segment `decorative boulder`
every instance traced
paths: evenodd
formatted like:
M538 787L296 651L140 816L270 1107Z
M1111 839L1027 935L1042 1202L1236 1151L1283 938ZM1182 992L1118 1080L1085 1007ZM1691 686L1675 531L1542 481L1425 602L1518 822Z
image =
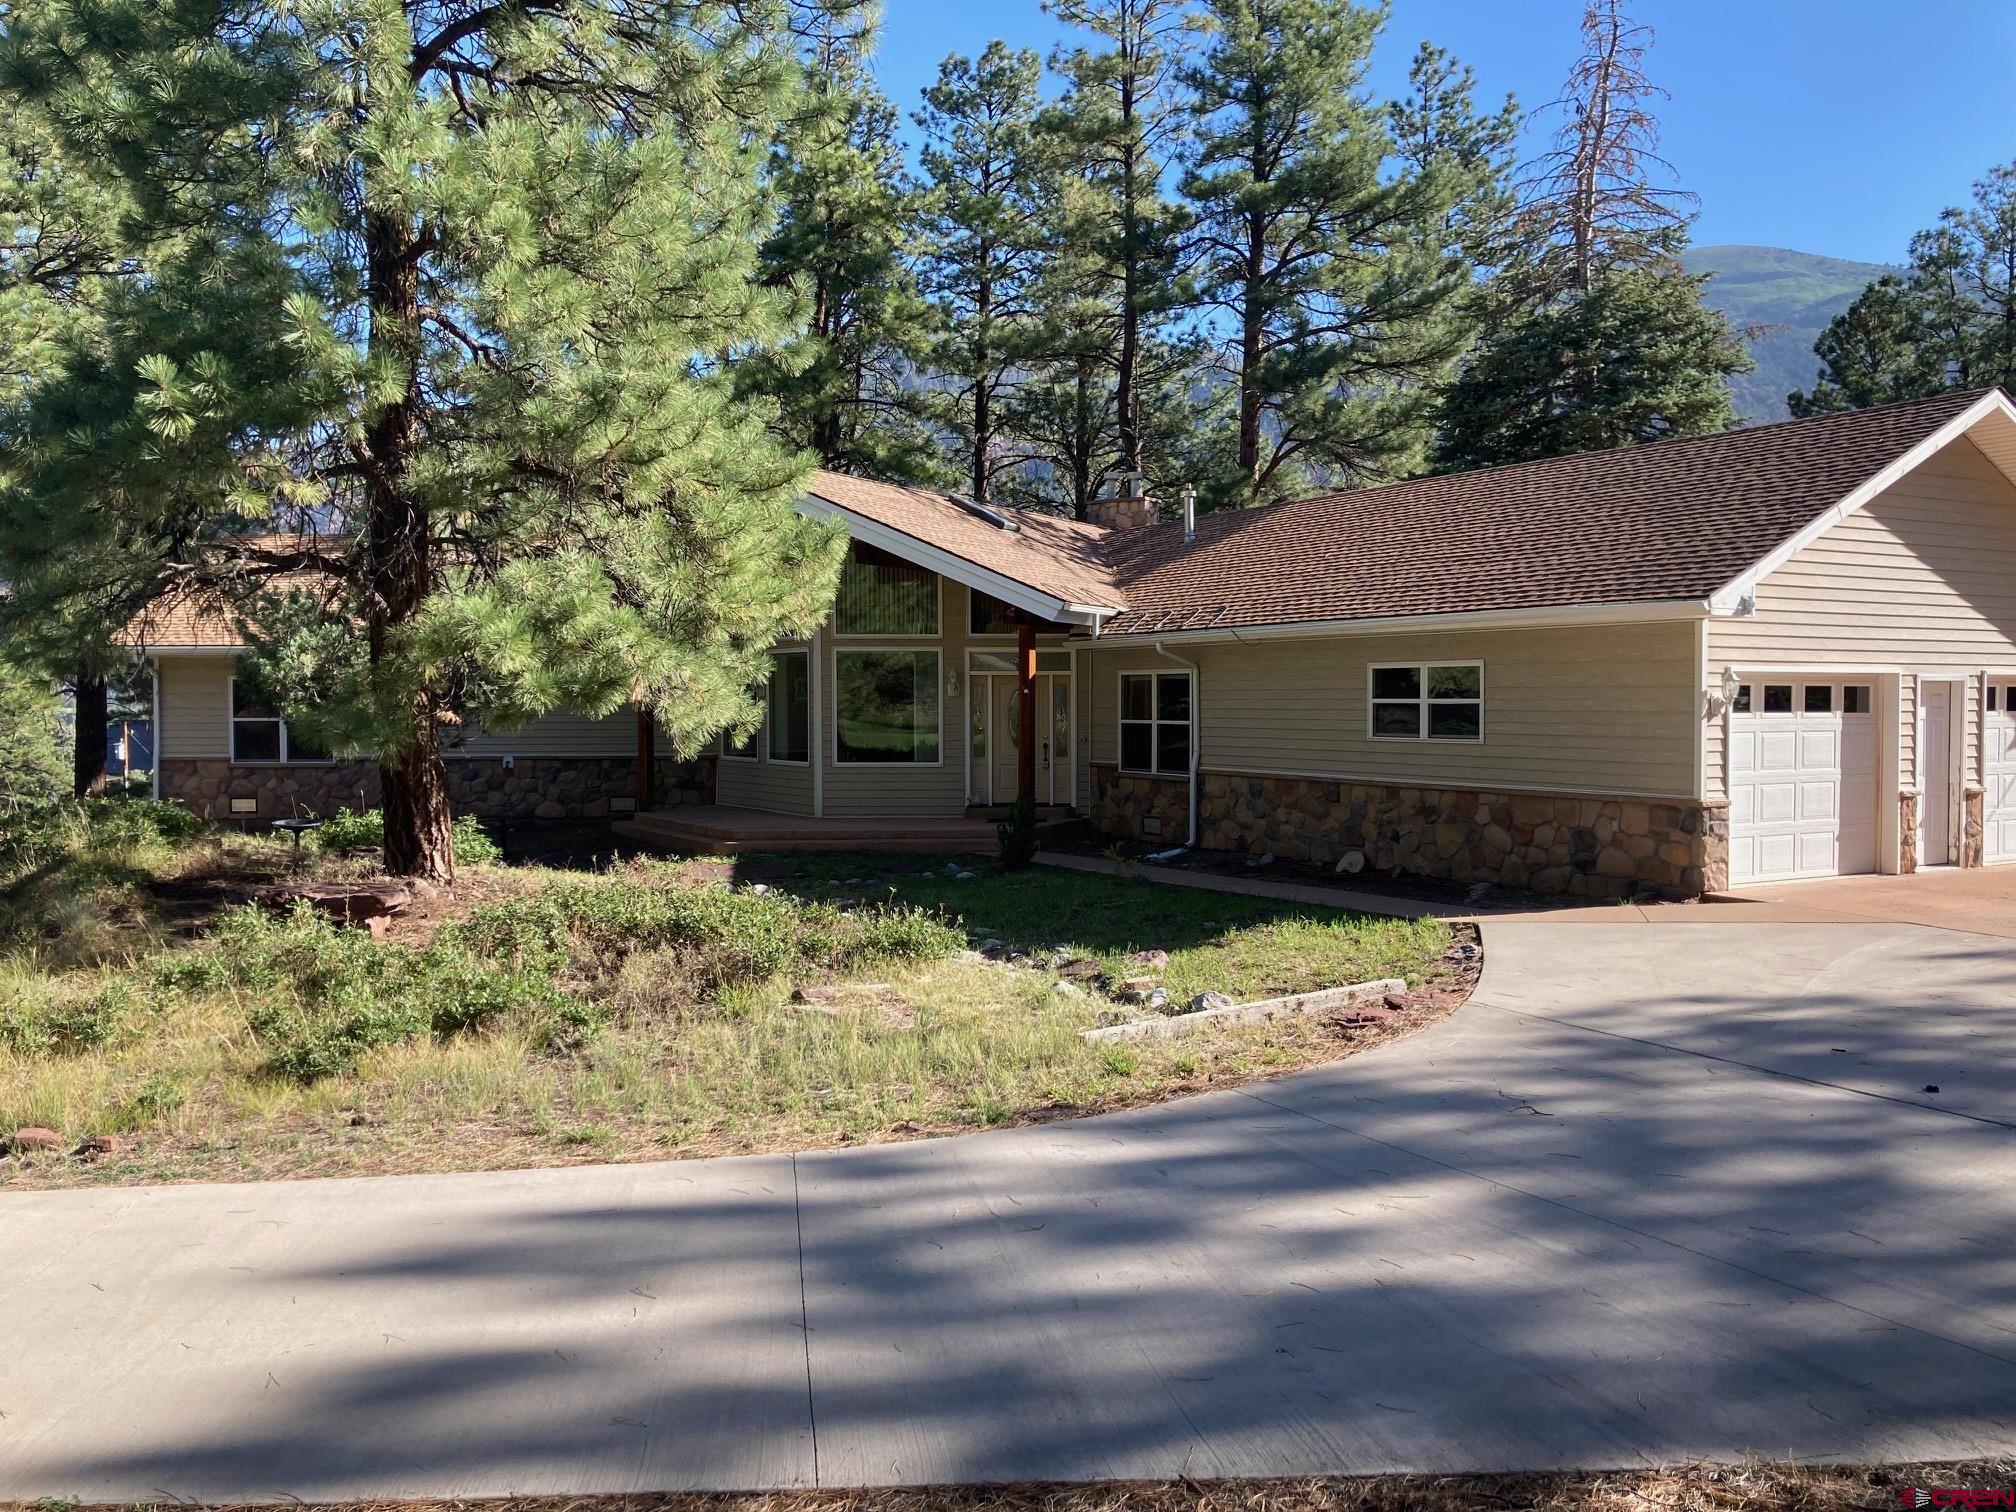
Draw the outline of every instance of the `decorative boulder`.
M13 1151L19 1154L44 1153L64 1150L67 1141L54 1130L38 1126L27 1126L16 1130L9 1142Z

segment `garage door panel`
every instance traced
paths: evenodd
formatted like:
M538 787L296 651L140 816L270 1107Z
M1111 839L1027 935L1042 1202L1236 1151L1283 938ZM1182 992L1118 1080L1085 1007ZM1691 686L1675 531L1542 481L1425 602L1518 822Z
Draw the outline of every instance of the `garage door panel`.
M1984 732L1984 859L1991 861L2016 861L2016 714L2008 710L2009 699L2016 694L2016 683L1991 688L1997 707L1983 716Z
M1824 781L1801 782L1798 789L1799 800L1796 818L1803 822L1826 823L1831 827L1840 815L1839 797L1841 785L1837 778Z
M1878 760L1877 723L1865 692L1857 698L1858 713L1848 714L1842 684L1797 679L1793 711L1732 713L1729 724L1732 882L1743 883L1874 870L1877 859L1876 799ZM1832 690L1811 700L1823 707L1809 710L1808 687ZM2012 810L2011 838L2016 841L2016 810Z
M1753 818L1759 822L1774 822L1795 820L1798 815L1797 785L1789 782L1767 782L1759 781L1751 789L1753 800Z

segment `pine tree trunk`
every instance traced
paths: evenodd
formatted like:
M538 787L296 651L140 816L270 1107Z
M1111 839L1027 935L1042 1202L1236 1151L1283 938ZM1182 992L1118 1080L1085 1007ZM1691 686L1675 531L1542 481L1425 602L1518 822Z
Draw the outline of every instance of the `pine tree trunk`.
M366 510L371 560L369 651L375 670L390 654L393 631L419 617L432 584L427 515L411 496L409 478L420 443L420 265L424 249L413 227L401 218L376 213L367 222L366 241L372 356L385 356L410 373L408 393L383 408L366 427L363 444ZM380 759L387 871L394 875L444 883L454 880L445 770L440 755L437 701L431 690L414 691L407 713L408 727Z
M1242 300L1241 321L1238 468L1247 485L1247 500L1250 504L1256 496L1260 478L1262 395L1258 384L1265 316L1262 310L1265 243L1265 231L1258 216L1249 216L1245 287Z
M73 791L80 798L103 793L106 785L108 694L103 677L88 675L80 670L75 680L74 710Z
M1139 276L1141 255L1139 227L1139 146L1128 136L1127 163L1122 182L1122 297L1120 343L1116 381L1116 415L1122 473L1135 477L1145 472L1136 388L1140 341ZM1131 60L1122 81L1120 107L1123 133L1131 133L1135 118L1134 83Z

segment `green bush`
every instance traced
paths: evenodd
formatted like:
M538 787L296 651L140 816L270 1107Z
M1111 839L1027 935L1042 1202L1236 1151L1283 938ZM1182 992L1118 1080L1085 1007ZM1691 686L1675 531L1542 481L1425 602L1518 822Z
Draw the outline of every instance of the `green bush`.
M138 1005L131 983L116 979L95 995L82 999L53 1001L36 1008L18 1000L0 1003L0 1045L20 1055L78 1055L111 1043L126 1029Z
M384 838L383 815L381 810L341 810L304 837L304 844L330 854L365 848L382 848ZM456 861L474 864L495 862L502 859L502 851L473 815L459 815L451 820L451 838Z
M1023 794L1016 798L1010 808L1007 820L997 827L1001 863L1005 871L1024 871L1033 863L1039 848L1038 811L1033 795Z
M248 906L224 915L207 950L168 957L155 969L157 990L205 993L235 990L251 1000L246 1022L271 1052L267 1067L276 1074L307 1082L348 1071L371 1049L431 1034L446 1037L514 1022L545 1049L576 1050L601 1026L605 1009L593 1001L596 982L639 951L670 951L685 984L709 991L892 960L924 960L956 953L964 937L937 917L912 909L877 909L851 914L777 893L690 886L670 881L560 881L530 895L480 906L465 920L444 926L424 949L382 944L303 905L281 918ZM105 1033L116 1033L123 1022L107 1010ZM0 1036L9 1035L11 1020L0 1016Z

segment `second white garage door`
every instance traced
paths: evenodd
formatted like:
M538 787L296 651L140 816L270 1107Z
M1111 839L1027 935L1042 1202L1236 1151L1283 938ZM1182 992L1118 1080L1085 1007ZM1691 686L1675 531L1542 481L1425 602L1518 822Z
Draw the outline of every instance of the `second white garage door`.
M1871 685L1849 682L1758 679L1740 686L1730 717L1731 885L1873 871L1877 861L1877 726Z
M1987 688L1984 712L1984 859L1990 861L2016 861L2016 708L2012 708L2012 700L2016 700L2016 682L1991 682Z

